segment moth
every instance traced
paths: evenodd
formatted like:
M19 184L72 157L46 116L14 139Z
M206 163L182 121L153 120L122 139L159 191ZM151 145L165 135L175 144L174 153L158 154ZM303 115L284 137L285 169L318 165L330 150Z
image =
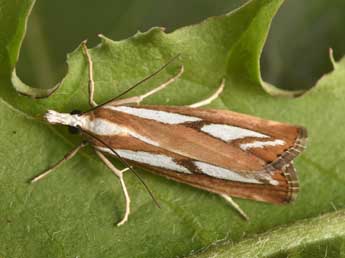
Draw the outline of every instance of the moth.
M102 162L119 178L126 203L125 213L118 225L125 224L130 213L130 197L124 179L124 173L138 166L173 180L220 195L238 210L244 218L248 217L237 204L232 200L231 196L276 204L288 203L295 199L299 188L293 159L303 151L306 145L307 131L302 127L263 119L226 110L205 109L201 108L217 98L223 90L225 81L223 80L217 91L206 99L188 106L176 106L142 105L141 102L148 97L162 90L181 76L184 70L183 65L177 74L156 88L140 96L118 99L142 82L147 80L166 67L169 62L158 70L113 99L98 106L94 100L93 62L84 41L82 47L88 64L89 84L89 102L91 109L85 112L60 113L49 109L44 117L51 124L61 124L69 127L71 131L80 133L86 139L61 160L30 181L35 182L45 177L64 162L72 158L85 146L91 145ZM113 156L122 160L128 166L122 170L115 167L107 156Z

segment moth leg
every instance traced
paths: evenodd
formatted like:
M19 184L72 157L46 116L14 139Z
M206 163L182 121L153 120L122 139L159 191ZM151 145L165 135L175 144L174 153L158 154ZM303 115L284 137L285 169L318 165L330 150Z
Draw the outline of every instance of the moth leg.
M118 224L117 222L117 226L120 226L127 222L129 214L130 214L130 197L128 193L127 188L124 181L123 174L126 171L130 169L128 168L126 168L122 170L117 169L102 153L96 150L95 150L97 155L98 155L105 165L119 178L121 185L125 198L125 202L126 206L125 213L122 219Z
M230 203L231 206L240 213L240 214L245 220L249 220L249 217L248 216L240 207L229 195L224 194L220 194L220 196L224 198L228 203Z
M192 104L187 107L196 108L201 107L209 104L214 100L219 97L219 96L222 92L224 88L225 83L225 79L223 79L220 85L216 91L209 97L203 100L193 104Z
M36 182L45 177L56 169L66 161L70 160L72 158L77 154L79 150L86 146L89 143L85 142L82 142L82 143L73 149L63 157L64 158L60 160L56 163L51 166L43 172L29 181L32 183Z
M126 104L135 103L138 105L146 98L162 90L175 81L183 74L184 70L184 66L182 65L181 64L179 72L174 76L169 79L157 87L150 91L142 95L114 101L114 102L110 103L116 105L121 105Z
M89 78L88 82L89 98L89 105L92 107L96 107L97 105L97 104L94 100L94 88L95 82L94 84L93 69L93 63L87 47L86 42L87 41L83 41L82 44L83 51L85 56L86 56L88 64L88 72Z

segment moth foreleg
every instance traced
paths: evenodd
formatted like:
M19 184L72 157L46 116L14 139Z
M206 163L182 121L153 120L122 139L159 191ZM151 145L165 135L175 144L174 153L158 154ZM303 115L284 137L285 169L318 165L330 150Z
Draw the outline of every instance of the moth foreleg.
M93 69L93 63L87 47L86 42L87 41L83 41L82 44L83 51L87 59L88 65L88 72L89 78L88 82L89 98L89 105L92 107L96 107L97 105L97 104L94 100L94 88L95 82L94 84Z
M229 195L223 194L218 194L222 197L236 210L239 212L244 219L249 220L249 217L248 216L234 200L233 202L233 200Z
M56 169L66 161L70 160L72 158L77 154L80 149L84 147L88 144L87 142L83 142L64 156L63 159L60 160L56 163L51 166L46 170L37 176L30 180L30 183L32 183L36 182L45 177Z
M121 105L126 104L135 103L138 105L146 98L162 90L175 81L183 74L184 70L184 66L182 65L180 68L179 72L174 76L169 79L157 87L150 91L142 95L114 101L114 102L110 103L116 105Z
M120 226L127 222L129 214L130 214L130 199L123 177L123 173L128 170L130 169L128 168L126 168L122 170L117 169L102 153L96 150L97 155L98 155L105 165L119 178L121 185L125 198L125 202L126 206L125 213L121 221L117 223L117 226Z
M196 108L201 107L209 104L214 100L219 97L219 96L222 92L224 88L225 83L225 79L223 79L220 85L216 91L212 95L205 99L196 103L190 105L187 107Z

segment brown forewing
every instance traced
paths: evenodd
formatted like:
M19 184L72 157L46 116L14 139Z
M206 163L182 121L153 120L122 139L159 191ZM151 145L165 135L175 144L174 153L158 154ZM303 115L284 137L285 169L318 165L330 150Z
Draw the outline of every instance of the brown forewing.
M221 194L225 194L230 196L277 204L287 203L295 199L298 189L298 185L297 181L292 185L289 183L287 178L282 170L275 171L273 178L279 181L279 185L276 186L268 184L256 184L244 183L220 179L202 174L198 173L190 174L179 173L160 168L148 166L144 164L128 161L139 166L166 178L214 193Z
M186 124L172 125L164 124L148 119L140 118L120 112L104 109L97 109L94 112L97 117L104 117L116 123L126 126L139 133L159 143L161 147L194 159L214 164L222 165L237 171L256 171L261 169L265 164L274 163L279 167L292 161L305 147L307 136L306 130L302 127L292 125L284 123L267 120L256 117L225 110L199 109L183 107L163 106L136 106L136 108L147 108L197 117L203 121L184 123ZM206 124L222 124L240 127L270 136L269 138L259 138L249 137L229 142L225 142L200 131L200 128ZM253 148L243 151L238 145L255 141L271 141L277 139L283 140L286 144L259 148Z
M97 109L90 114L86 114L92 117L102 118L127 128L132 131L157 143L160 148L183 156L188 158L205 162L236 171L250 173L250 172L261 171L266 163L263 159L259 158L248 152L243 151L236 146L217 139L184 124L163 124L154 120L141 118L121 112L105 109Z
M291 155L286 155L286 163L290 162L295 157L305 148L307 136L306 129L302 127L280 122L273 121L257 117L239 113L226 110L191 108L172 106L160 106L148 105L142 107L155 110L159 110L202 118L201 122L186 123L185 126L192 127L198 130L205 124L222 124L235 126L264 134L270 136L270 138L259 138L249 137L233 141L227 143L235 146L239 149L239 144L252 142L255 140L266 141L270 141L278 139L285 141L284 145L269 146L261 148L251 148L246 151L262 159L267 163L275 161L278 158L286 151L293 148L290 152Z
M264 182L261 184L255 184L243 183L220 179L208 176L203 174L194 167L188 158L182 156L145 143L139 140L122 136L123 137L101 137L105 141L115 149L125 149L135 151L144 151L156 154L162 154L172 157L176 162L176 163L184 166L190 170L194 174L186 174L161 168L149 166L141 163L128 160L127 161L157 174L181 183L187 184L201 189L220 194L226 194L237 197L272 203L284 203L292 201L298 190L298 185L294 175L294 171L288 171L293 173L291 176L285 175L282 169L274 171L272 178L279 182L279 186L274 186ZM94 146L106 147L95 141ZM290 165L293 170L292 164Z

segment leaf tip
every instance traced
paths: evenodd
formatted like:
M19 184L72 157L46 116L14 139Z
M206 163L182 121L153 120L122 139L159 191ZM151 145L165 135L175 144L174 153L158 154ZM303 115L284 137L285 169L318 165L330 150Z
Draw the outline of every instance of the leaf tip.
M14 88L19 94L30 97L34 99L37 99L49 97L52 94L59 88L60 84L61 83L58 83L54 86L50 88L44 89L46 88L40 88L32 87L26 84L17 76L16 69L14 68L11 75L11 82Z
M108 38L104 35L102 34L98 34L97 36L99 37L101 41L101 45L105 44L109 42L112 42L112 40Z
M281 97L294 98L302 96L306 91L307 90L287 90L283 89L264 81L261 81L261 85L266 92L270 95L276 97Z
M333 69L336 69L337 65L337 61L336 63L334 56L334 52L332 48L329 48L329 56L331 63L333 67Z

